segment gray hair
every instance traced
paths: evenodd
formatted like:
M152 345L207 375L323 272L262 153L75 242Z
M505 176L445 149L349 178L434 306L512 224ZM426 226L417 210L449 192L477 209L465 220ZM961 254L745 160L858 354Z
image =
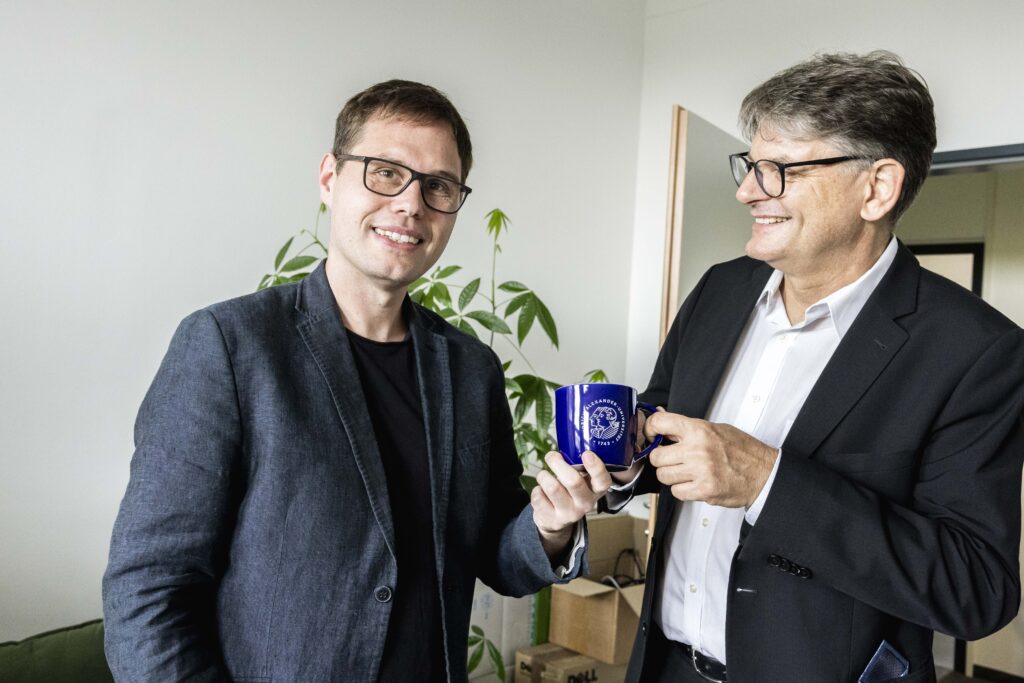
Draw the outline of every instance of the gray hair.
M923 77L903 64L900 58L892 52L879 50L863 55L848 53L820 54L780 72L750 92L742 102L739 117L740 130L749 141L760 131L762 135L780 133L800 139L822 139L832 144L845 155L866 157L873 160L888 158L897 160L905 168L905 177L900 196L890 214L893 226L912 203L928 174L936 140L933 102Z

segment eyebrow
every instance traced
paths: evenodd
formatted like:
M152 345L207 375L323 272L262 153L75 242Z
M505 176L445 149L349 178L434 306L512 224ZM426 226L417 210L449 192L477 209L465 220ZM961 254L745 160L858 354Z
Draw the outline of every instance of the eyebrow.
M442 169L427 171L421 171L425 174L445 178L461 184L461 179L457 176L449 171ZM406 162L385 156L370 155L380 159L411 168Z

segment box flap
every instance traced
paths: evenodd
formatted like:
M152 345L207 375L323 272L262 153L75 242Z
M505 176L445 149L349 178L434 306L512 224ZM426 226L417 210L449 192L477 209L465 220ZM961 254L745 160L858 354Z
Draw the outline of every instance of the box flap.
M621 592L625 601L631 610L639 617L642 610L644 590L644 585L634 585L623 588Z
M577 578L566 584L557 584L552 586L552 590L558 590L567 592L582 597L589 597L615 591L614 587L603 584L584 578Z

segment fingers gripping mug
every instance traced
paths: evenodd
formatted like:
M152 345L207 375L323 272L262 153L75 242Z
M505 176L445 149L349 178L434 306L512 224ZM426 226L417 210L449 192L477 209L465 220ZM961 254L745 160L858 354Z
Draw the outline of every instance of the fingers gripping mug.
M588 450L593 451L605 464L609 470L626 470L635 462L647 456L662 440L661 434L643 451L637 452L638 411L655 412L655 406L637 402L637 391L629 385L601 384L578 384L563 386L555 391L555 417L558 446L563 458L571 465L582 468L582 453Z

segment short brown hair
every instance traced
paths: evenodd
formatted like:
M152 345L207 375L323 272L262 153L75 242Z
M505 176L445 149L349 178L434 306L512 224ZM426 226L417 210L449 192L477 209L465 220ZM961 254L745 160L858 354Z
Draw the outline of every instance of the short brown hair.
M464 183L472 165L472 147L468 130L459 113L444 93L428 85L404 80L390 80L372 86L353 96L344 106L337 118L332 152L336 156L347 153L358 138L366 122L374 117L402 119L417 123L437 124L450 124L461 162L461 179Z
M901 162L906 172L900 196L891 212L893 226L911 204L928 175L936 142L936 133L933 102L923 78L903 64L899 57L891 52L879 50L863 55L848 53L821 54L780 72L748 94L742 103L739 117L740 129L749 141L759 130L780 132L803 139L824 139L846 154L873 159L891 158Z

